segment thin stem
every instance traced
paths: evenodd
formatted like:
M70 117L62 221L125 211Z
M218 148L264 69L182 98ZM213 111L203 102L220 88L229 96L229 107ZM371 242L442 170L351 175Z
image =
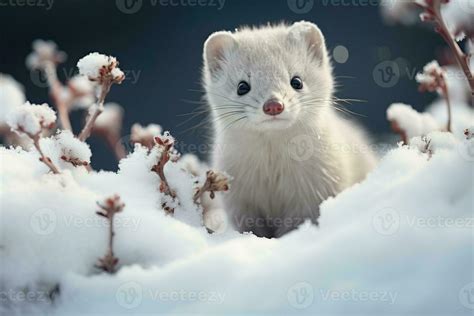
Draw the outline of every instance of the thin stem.
M107 143L112 150L113 150L116 157L118 161L122 160L123 159L127 156L127 152L120 140L120 136L115 134L116 133L108 133L105 137Z
M446 84L444 84L443 91L443 95L445 96L447 108L448 121L447 122L447 130L448 132L452 132L452 112L448 89Z
M169 196L174 201L177 197L176 193L171 189L165 175L164 171L165 165L169 162L170 158L170 152L168 152L172 149L173 143L169 144L163 144L164 148L160 158L157 164L153 166L152 171L158 174L161 181L160 184L160 191L164 194ZM170 207L164 202L162 206L167 214L174 214L174 208Z
M109 228L109 235L108 252L108 256L113 257L114 257L113 248L113 242L115 234L114 229L114 219L115 213L111 213L109 221L110 221Z
M58 168L54 165L50 158L45 156L40 146L39 141L40 138L38 133L38 135L33 136L33 137L29 135L32 140L33 140L34 146L40 155L40 161L41 161L47 166L48 166L51 171L55 174L60 174L60 172Z
M104 104L105 98L108 93L110 90L112 83L111 81L105 81L102 85L100 91L101 91L99 97L98 101L98 105L95 107L94 112L90 115L89 116L85 125L78 138L80 141L84 141L89 137L94 126L96 120L99 115L103 112L104 108Z
M408 145L408 137L406 131L402 129L399 125L397 121L393 120L392 122L391 120L391 127L393 131L397 134L399 134L404 145Z
M468 81L471 91L472 100L471 100L474 106L474 77L470 69L468 62L469 58L461 49L458 44L450 33L445 23L440 10L441 5L440 1L436 1L433 7L433 11L435 19L438 25L438 31L450 48L453 53L456 60L458 64L461 68L465 76Z
M204 184L195 194L193 198L194 203L197 204L198 204L198 202L204 194L205 192L210 190L211 188L211 182L209 178L207 178L205 183Z
M119 259L114 256L114 251L113 251L115 231L114 230L114 219L116 214L122 211L125 205L120 202L119 196L116 196L109 198L105 201L104 205L98 204L101 209L100 211L96 212L96 214L105 218L106 218L109 223L108 232L108 242L107 251L104 257L100 258L96 266L104 271L109 273L113 273L116 271L116 267L119 261Z
M50 87L50 94L58 112L59 117L59 121L63 129L72 131L72 128L69 116L69 108L68 104L63 100L65 99L61 96L63 88L61 82L57 79L56 65L52 62L48 62L45 66L44 71Z

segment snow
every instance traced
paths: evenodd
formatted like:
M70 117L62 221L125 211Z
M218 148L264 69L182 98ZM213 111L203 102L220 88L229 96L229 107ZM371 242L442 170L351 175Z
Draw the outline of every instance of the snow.
M458 40L462 40L465 36L474 37L474 6L471 0L452 0L441 5L441 13L449 31ZM428 5L426 0L381 0L380 6L382 17L390 24L400 23L406 25L411 25L416 23L421 20L417 17L420 9L416 4L426 7ZM421 17L427 16L426 14L422 14Z
M132 134L134 138L140 139L153 138L157 136L162 135L161 134L163 130L160 125L156 124L150 124L146 126L143 126L137 123L132 125Z
M445 72L440 66L436 60L434 60L425 65L422 72L417 74L415 78L418 83L429 90L437 89L440 94L441 92L437 86L437 82L440 78L444 78Z
M114 76L112 77L117 79L120 78L124 78L125 76L124 72L122 71L118 68L114 68L113 70L112 68L111 75Z
M59 147L61 154L62 160L73 161L78 161L88 163L89 165L92 154L90 147L86 143L82 142L73 135L72 132L64 130L59 132L55 137L56 143Z
M7 116L11 110L25 103L26 101L22 86L10 76L5 74L0 73L0 125L5 125Z
M387 110L387 119L390 121L394 121L398 124L401 129L407 133L408 138L412 138L416 136L420 136L425 135L432 131L440 129L439 125L431 115L427 113L420 113L415 110L409 105L401 103L393 103Z
M445 78L449 94L449 99L453 102L467 102L470 97L470 91L468 83L464 74L457 66L445 66ZM473 68L474 70L474 63L471 62Z
M451 104L452 116L452 132L457 138L462 139L465 127L473 125L474 119L474 111L467 102L456 101ZM432 104L428 106L427 111L437 122L439 126L445 126L448 120L447 110L446 105L446 101L440 97L439 99L435 100Z
M116 67L118 63L115 57L109 56L95 52L89 54L78 61L77 66L81 75L87 76L90 80L95 81L99 81L104 74L100 72L106 70L106 73L110 73L114 80L119 80L124 77L124 73L120 69Z
M308 223L280 239L257 238L251 234L238 234L230 228L219 234L208 234L199 221L199 210L191 204L193 176L186 174L181 164L170 164L167 174L180 199L177 217L166 216L161 208L162 197L158 191L159 179L150 171L159 153L137 145L133 154L121 161L119 172L77 172L66 170L60 175L46 174L46 167L38 161L35 152L1 148L1 177L7 185L0 191L2 202L2 224L1 249L3 255L0 276L4 288L41 294L59 284L60 294L53 306L44 301L34 305L15 301L4 307L9 313L62 315L89 314L103 315L201 313L335 314L350 312L354 314L426 314L469 315L469 301L463 296L472 281L473 156L460 155L472 141L461 142L445 133L438 132L428 135L437 149L431 155L420 152L416 146L396 148L389 152L366 180L322 204L319 228ZM120 269L116 275L101 274L94 266L98 258L104 255L107 244L107 222L96 214L96 202L118 193L126 207L116 218L115 255L119 258Z
M474 37L474 5L471 0L454 0L456 1L451 1L444 5L442 7L441 13L450 32L457 40L462 40L467 36Z
M8 113L7 122L10 127L19 134L26 133L31 136L37 135L43 129L47 129L54 125L56 121L56 114L46 103L39 105L26 102L24 105L17 107Z

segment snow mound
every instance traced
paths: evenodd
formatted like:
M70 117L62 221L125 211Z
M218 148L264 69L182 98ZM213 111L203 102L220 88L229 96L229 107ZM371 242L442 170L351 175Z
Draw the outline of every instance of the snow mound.
M48 169L38 161L38 154L17 149L0 148L2 183L9 183L0 190L2 227L0 243L2 259L0 274L2 288L13 289L13 293L36 293L36 301L12 300L2 306L9 314L56 315L91 314L103 315L200 313L309 314L344 314L349 310L354 314L403 314L407 312L420 314L470 315L473 307L468 295L474 286L472 274L474 170L474 140L459 140L441 132L427 135L438 150L425 154L416 146L403 146L390 151L366 180L322 204L319 228L308 223L280 239L258 238L251 234L239 234L228 228L224 233L210 234L203 228L200 210L192 202L194 177L184 171L187 165L196 166L196 162L189 158L183 163L170 163L166 171L170 186L179 192L180 202L174 217L166 216L161 207L163 198L158 190L160 179L150 170L157 160L157 151L137 145L133 154L121 161L118 173L66 170L60 175L45 174ZM102 274L93 266L107 248L107 222L96 214L96 202L117 193L127 206L116 218L115 254L120 260L118 273L114 275ZM38 293L58 294L53 305L46 299L40 301Z

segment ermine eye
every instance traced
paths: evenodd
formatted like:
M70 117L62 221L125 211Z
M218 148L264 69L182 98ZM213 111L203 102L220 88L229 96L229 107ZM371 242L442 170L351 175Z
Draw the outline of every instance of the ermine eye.
M300 77L296 76L292 78L290 83L293 88L297 90L299 90L303 88L303 82Z
M251 89L250 85L246 82L245 81L241 81L238 86L237 93L240 96L247 94Z

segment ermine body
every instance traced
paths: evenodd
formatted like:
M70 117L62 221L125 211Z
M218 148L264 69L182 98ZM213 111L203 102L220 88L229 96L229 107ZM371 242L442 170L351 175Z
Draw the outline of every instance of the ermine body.
M334 108L332 68L328 56L323 35L317 26L308 22L299 22L290 26L284 25L239 30L234 33L220 32L212 34L206 42L204 49L204 84L207 100L211 108L214 136L213 167L226 172L233 177L231 190L223 196L223 206L233 224L241 232L250 231L261 237L278 237L294 229L307 219L317 223L321 202L364 178L374 165L376 160L369 148L368 141L362 130L353 123L340 117Z

